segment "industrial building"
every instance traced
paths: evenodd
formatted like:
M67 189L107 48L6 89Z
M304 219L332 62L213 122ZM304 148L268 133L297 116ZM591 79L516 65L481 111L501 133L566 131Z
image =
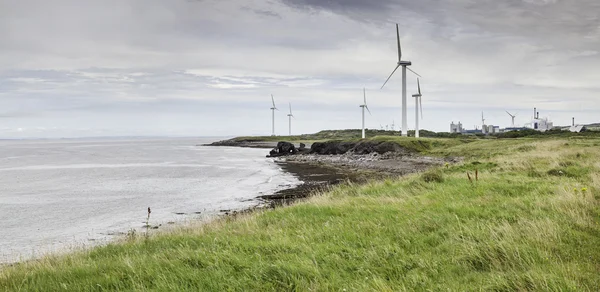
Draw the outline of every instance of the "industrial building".
M482 112L482 121L481 130L476 125L474 130L468 130L464 128L461 122L456 125L453 121L450 126L450 133L473 134L496 134L505 132L525 130L528 129L532 129L543 132L550 130L554 128L553 122L552 122L547 118L540 118L539 113L535 107L534 110L534 115L532 121L522 127L517 127L513 126L502 129L498 126L490 125L485 124L485 119ZM573 121L573 126L567 130L576 131L581 131L580 127L577 127ZM513 119L514 124L514 115L510 115Z
M458 124L454 124L454 122L451 123L450 129L450 133L463 133L463 128L462 124L459 120Z

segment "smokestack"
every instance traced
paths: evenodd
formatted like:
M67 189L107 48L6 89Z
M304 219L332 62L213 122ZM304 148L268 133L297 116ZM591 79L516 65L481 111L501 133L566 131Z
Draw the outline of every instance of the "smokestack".
M539 112L537 112L536 120L537 119L539 119Z
M575 119L573 116L572 121L572 126L575 126Z

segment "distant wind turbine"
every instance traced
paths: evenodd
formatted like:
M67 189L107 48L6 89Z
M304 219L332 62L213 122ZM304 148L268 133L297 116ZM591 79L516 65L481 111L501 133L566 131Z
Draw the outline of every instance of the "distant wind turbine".
M272 107L270 108L272 111L272 136L275 136L275 110L278 110L275 104L273 95L271 93L272 101Z
M420 137L419 132L419 107L421 111L421 120L422 118L422 96L421 92L419 79L417 78L418 89L418 93L411 96L415 97L415 137L418 138Z
M366 90L367 89L363 88L364 101L362 105L359 106L362 108L362 139L365 139L365 108L369 113L371 116L371 113L368 107L366 99Z
M295 118L292 113L292 111L291 102L289 105L289 114L287 115L289 119L289 136L293 135L292 134L291 128L292 128L291 124L292 122L292 118L294 118L295 120Z
M402 61L401 57L402 57L401 47L400 43L399 32L398 24L396 24L397 36L398 56L398 60L396 68L393 71L382 86L381 89L385 86L392 76L401 65L402 67L402 131L402 136L407 136L408 129L407 120L407 101L406 80L406 71L407 69L416 75L422 77L414 71L407 67L413 64L409 61Z
M515 120L516 114L512 114L507 111L506 112L510 117L511 115L512 121L512 127L515 127Z

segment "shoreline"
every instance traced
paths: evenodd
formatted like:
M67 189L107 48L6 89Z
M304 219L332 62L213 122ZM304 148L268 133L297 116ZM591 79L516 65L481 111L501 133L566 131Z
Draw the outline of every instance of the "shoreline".
M208 222L247 213L290 205L300 200L306 199L320 192L326 191L337 185L345 183L362 183L373 180L402 176L411 172L398 171L398 169L381 167L385 164L394 165L398 162L397 157L383 155L379 157L372 155L332 155L302 154L298 155L283 156L275 158L273 162L285 172L291 174L301 180L300 184L276 191L268 195L257 193L255 197L247 200L253 202L250 206L238 208L226 208L205 214L200 217L189 218L180 222L158 222L151 224L151 229L158 229L166 231L176 226L183 226L190 222ZM112 243L117 243L129 236L125 231L112 235L113 238L101 244L92 244L88 246L80 246L57 252L46 253L42 256L23 260L0 262L0 268L20 263L37 260L44 257L58 255L90 249ZM246 148L259 148L270 149L275 142L253 143L254 146L236 146L222 145L224 146ZM203 146L216 146L208 144ZM412 172L419 171L414 168Z

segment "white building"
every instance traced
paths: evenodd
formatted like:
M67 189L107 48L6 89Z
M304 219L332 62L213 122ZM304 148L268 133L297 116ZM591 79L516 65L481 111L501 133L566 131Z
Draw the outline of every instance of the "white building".
M550 130L554 127L552 122L551 122L546 118L541 119L539 118L535 118L537 119L533 119L531 123L525 125L526 128L532 129L543 132Z
M458 124L454 124L454 122L452 122L450 126L450 133L463 133L463 127L461 122L458 122Z

